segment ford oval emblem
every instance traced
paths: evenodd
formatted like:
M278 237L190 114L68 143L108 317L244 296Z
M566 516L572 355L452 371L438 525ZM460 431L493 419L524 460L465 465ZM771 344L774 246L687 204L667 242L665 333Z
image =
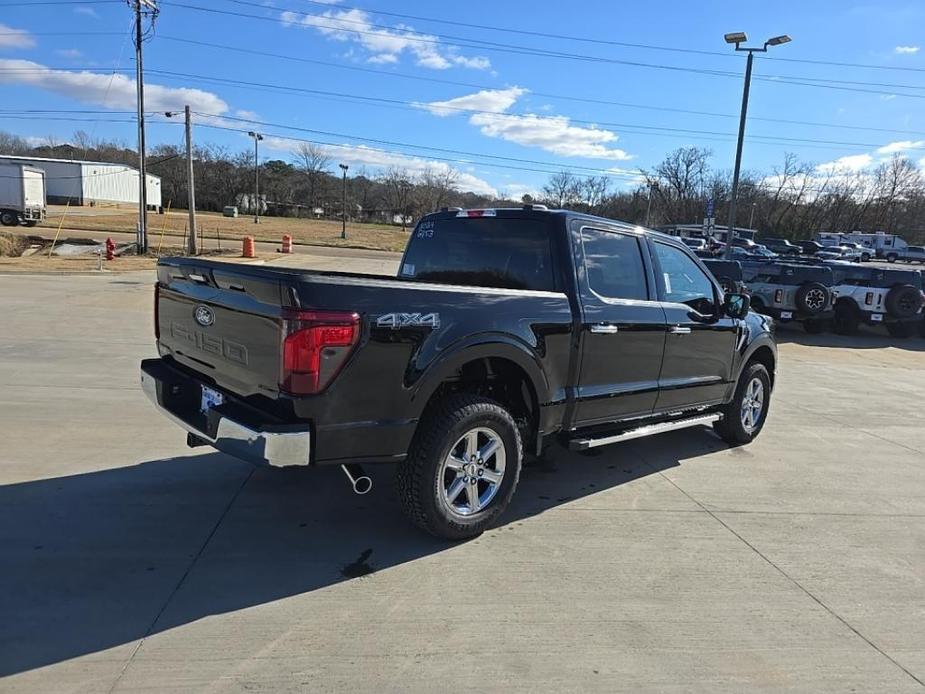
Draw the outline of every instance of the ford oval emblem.
M210 326L214 323L215 317L214 312L208 307L204 305L197 305L194 310L194 318L199 325L206 327Z

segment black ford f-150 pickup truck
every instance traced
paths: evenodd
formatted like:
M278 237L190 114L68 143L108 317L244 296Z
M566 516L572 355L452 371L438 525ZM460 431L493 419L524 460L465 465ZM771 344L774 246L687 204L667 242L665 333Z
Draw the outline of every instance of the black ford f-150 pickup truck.
M721 437L734 444L748 443L761 431L767 415L777 359L771 320L749 311L747 295L724 292L699 259L675 238L607 219L531 206L519 209L441 211L424 217L413 231L396 277L237 265L190 258L162 259L155 289L155 330L160 358L141 362L142 387L161 411L187 431L190 445L209 444L238 458L276 466L342 465L357 492L372 486L359 463L397 462L400 503L413 522L435 535L456 539L478 535L503 511L515 490L525 453L538 454L551 437L580 450L683 427L710 423Z

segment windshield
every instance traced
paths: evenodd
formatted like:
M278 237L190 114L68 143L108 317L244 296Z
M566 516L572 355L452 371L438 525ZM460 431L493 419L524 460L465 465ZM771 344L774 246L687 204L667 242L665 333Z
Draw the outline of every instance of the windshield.
M549 227L547 220L489 217L472 218L428 219L422 220L412 235L398 277L434 282L514 289L555 290Z

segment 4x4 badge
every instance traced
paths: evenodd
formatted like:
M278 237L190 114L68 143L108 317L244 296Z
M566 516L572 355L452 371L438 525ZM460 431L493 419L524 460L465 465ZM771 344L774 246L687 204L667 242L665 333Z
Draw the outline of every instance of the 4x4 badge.
M439 328L440 324L439 314L435 313L390 313L379 316L376 322L377 327L382 327L396 329L411 327L426 327L434 329Z

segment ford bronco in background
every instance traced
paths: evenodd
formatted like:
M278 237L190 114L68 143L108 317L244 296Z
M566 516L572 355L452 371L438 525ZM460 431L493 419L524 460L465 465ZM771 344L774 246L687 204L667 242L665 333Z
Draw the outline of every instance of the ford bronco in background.
M825 321L834 316L832 287L834 282L832 270L827 266L790 262L742 260L743 281L751 295L751 305L754 310L783 322L801 322L808 333L818 333L824 331Z
M922 321L923 285L922 274L918 271L900 270L831 263L834 280L833 294L835 298L833 324L836 333L848 335L856 333L860 324L875 325L884 325L891 336L905 338L913 335Z
M141 363L141 386L162 413L188 432L189 445L209 445L244 460L275 466L341 465L359 493L372 486L359 464L395 463L400 504L411 521L434 535L458 540L482 533L507 506L516 488L525 452L537 455L551 438L579 451L670 430L711 423L720 437L733 444L749 443L765 425L778 358L769 320L750 311L747 295L724 292L699 259L677 239L610 220L527 205L524 209L448 210L424 216L412 233L396 277L227 264L195 258L161 259L155 289L155 335L160 356Z

